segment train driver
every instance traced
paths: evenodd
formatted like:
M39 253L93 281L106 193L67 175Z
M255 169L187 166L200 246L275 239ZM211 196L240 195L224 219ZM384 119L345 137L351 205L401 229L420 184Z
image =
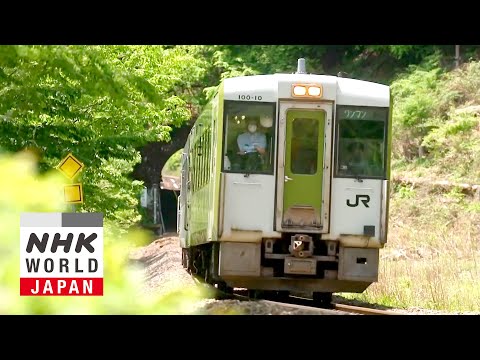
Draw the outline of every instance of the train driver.
M248 171L261 171L264 165L264 161L263 157L266 151L266 137L265 133L257 131L258 127L258 124L255 118L251 118L247 120L247 131L240 134L237 138L238 151L237 153L238 158L235 167L237 170Z
M238 154L243 155L251 153L257 152L262 155L265 153L266 145L266 137L264 133L257 131L258 126L257 122L253 117L247 121L247 130L249 131L240 134L237 139L237 143L239 148Z

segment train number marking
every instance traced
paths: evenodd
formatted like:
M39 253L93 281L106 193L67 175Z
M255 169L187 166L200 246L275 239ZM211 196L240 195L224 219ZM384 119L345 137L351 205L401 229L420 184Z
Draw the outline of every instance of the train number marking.
M242 95L238 95L238 99L241 100L248 100L246 101L253 100L260 101L262 100L262 96L258 95L250 95L240 94Z
M347 199L346 204L350 207L357 207L359 204L359 200L362 199L361 201L364 205L365 207L369 208L369 206L368 204L370 200L370 196L368 195L356 195L355 202L353 205L350 201L350 199Z

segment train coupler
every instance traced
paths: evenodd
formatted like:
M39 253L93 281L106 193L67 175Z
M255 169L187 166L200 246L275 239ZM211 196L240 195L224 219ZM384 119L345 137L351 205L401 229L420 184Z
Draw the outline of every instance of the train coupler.
M312 237L304 234L297 234L291 237L291 243L289 247L289 251L294 257L301 258L305 258L313 256L314 247L314 243Z
M291 237L291 243L289 247L289 251L292 256L286 256L284 264L284 274L291 274L316 275L316 266L317 260L313 258L314 244L312 237L304 234L297 234Z

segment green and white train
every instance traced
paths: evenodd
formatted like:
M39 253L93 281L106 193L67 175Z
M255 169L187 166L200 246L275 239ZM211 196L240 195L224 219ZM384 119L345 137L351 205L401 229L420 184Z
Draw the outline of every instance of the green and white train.
M304 59L299 59L297 73L248 76L225 79L192 128L183 151L181 192L178 203L177 229L179 234L183 265L188 271L225 290L240 288L287 293L308 293L319 302L329 302L333 292L362 292L372 283L378 281L379 253L387 241L391 144L392 93L387 85L341 77L306 74ZM247 124L256 121L259 152L246 154L238 135L244 133L242 141L248 137Z

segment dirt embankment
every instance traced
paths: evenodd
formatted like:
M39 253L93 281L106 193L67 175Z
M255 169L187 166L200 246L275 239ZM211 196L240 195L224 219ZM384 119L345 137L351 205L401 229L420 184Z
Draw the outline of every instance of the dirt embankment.
M195 284L193 278L186 272L181 263L181 249L179 245L179 239L174 235L167 235L154 241L148 245L134 250L129 257L143 265L143 274L144 282L141 290L145 293L157 293L161 295L165 294L181 286L190 286Z

